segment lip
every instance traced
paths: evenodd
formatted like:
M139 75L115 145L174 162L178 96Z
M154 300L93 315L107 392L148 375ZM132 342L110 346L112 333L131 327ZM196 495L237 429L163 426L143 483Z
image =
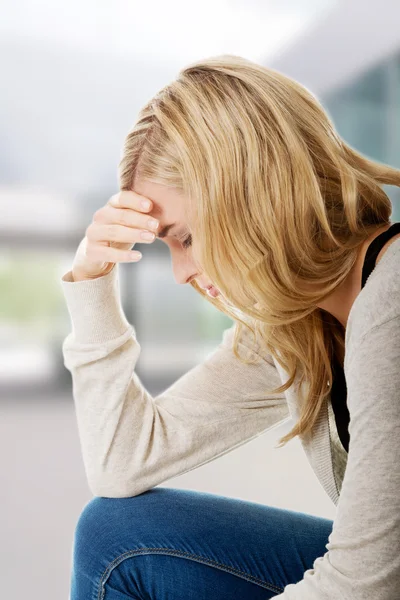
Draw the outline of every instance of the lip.
M207 294L214 298L220 295L220 293L218 289L215 286L211 285L204 288L202 288L206 290Z

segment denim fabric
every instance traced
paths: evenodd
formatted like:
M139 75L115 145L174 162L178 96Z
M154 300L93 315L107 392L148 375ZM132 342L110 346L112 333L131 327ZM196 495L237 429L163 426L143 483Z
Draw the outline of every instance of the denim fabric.
M72 565L70 600L265 600L280 594L286 585L301 580L306 570L312 568L316 558L324 555L333 524L331 520L299 512L204 492L163 487L156 487L136 496L125 498L95 497L86 504L79 518L74 535Z

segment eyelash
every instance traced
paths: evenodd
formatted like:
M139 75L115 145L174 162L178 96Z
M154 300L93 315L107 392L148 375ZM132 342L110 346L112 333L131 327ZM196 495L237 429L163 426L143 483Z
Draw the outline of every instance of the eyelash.
M187 238L181 242L182 246L186 249L192 245L192 236L190 233Z

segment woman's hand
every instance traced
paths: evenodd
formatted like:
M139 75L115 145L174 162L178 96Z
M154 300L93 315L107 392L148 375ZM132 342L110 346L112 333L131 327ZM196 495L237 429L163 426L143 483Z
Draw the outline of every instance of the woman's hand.
M121 191L110 198L105 206L96 211L90 224L85 231L85 236L79 245L73 262L72 273L74 281L78 281L97 278L110 272L117 262L129 262L141 260L141 254L130 250L136 242L151 243L155 238L155 232L158 226L158 221L148 215L154 205L149 199L132 191ZM152 232L151 239L145 239L142 234ZM148 202L147 208L141 204ZM148 221L155 222L155 226Z

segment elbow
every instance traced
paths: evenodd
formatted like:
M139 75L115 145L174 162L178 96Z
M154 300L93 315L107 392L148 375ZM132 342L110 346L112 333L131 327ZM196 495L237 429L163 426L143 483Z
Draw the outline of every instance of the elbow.
M91 492L94 496L110 498L127 498L136 496L146 491L151 488L145 486L139 477L136 481L128 481L121 479L102 473L101 475L94 477L88 478L88 485Z

